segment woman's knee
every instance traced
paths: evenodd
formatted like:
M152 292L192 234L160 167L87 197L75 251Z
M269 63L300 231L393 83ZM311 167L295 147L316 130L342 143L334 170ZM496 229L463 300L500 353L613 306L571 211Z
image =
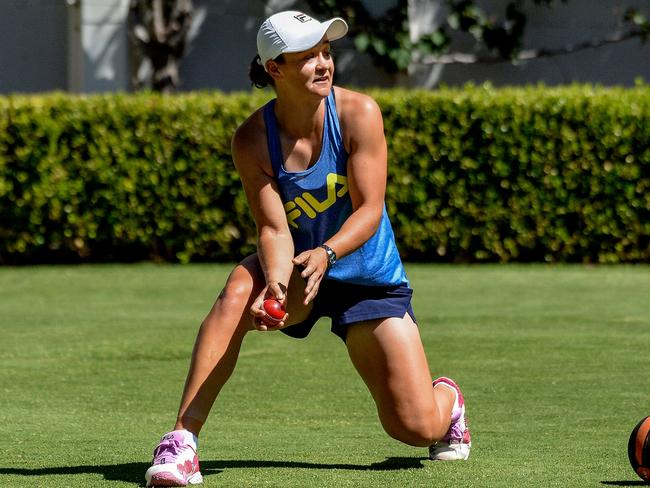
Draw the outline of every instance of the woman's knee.
M251 255L246 258L233 269L219 297L223 304L236 309L246 306L253 298L253 293L256 288L261 288L263 279L263 275L256 255Z
M382 416L382 424L387 434L393 438L411 446L422 447L427 447L438 441L444 434L436 423L434 415L426 416L416 414L412 415L404 415Z
M258 286L255 266L251 264L248 258L233 269L216 301L207 317L203 321L202 328L208 327L212 324L225 323L233 323L246 322L248 328L252 328L252 321L249 325L245 319L249 317L248 309L253 299L253 294Z
M251 280L244 274L235 270L229 278L220 294L218 299L222 304L222 306L228 309L239 309L245 307L251 298L253 287Z

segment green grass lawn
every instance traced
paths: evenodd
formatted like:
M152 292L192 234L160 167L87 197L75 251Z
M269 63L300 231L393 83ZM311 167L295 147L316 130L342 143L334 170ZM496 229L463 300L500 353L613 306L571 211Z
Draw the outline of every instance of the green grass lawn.
M629 432L642 417L650 414L650 266L444 266L412 265L407 267L415 292L414 304L433 375L450 375L462 385L467 401L474 443L469 462L436 463L426 460L426 450L403 445L382 433L371 398L347 358L345 349L324 320L306 340L293 340L279 333L252 333L246 338L238 367L219 398L201 437L200 456L206 487L343 487L412 486L501 487L632 486L640 484L628 464L626 448ZM0 268L0 487L131 487L140 485L159 436L173 426L196 329L224 283L229 265L160 266L146 265Z

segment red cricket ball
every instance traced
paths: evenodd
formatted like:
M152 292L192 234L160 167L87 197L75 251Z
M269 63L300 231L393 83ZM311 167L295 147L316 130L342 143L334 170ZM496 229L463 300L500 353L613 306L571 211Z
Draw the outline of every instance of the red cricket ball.
M280 322L284 318L286 313L284 308L282 304L278 301L274 299L266 299L263 303L263 308L267 315L266 320L274 325Z

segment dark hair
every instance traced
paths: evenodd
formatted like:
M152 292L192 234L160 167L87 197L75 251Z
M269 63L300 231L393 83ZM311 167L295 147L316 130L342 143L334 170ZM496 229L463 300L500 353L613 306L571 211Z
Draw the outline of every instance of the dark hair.
M261 63L260 55L256 55L251 62L249 70L249 77L253 86L260 88L264 88L268 86L274 86L274 80L266 71ZM285 61L282 54L274 59L277 63L281 64Z

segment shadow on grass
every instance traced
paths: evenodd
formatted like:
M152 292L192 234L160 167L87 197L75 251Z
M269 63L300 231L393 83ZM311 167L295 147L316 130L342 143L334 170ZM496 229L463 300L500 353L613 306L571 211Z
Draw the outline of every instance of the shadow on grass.
M609 486L619 486L623 487L632 486L648 486L648 483L645 482L641 480L635 480L631 481L623 480L620 480L616 481L601 481L601 484Z
M420 469L425 466L420 462L428 458L391 457L379 462L367 465L357 464L317 463L293 461L239 460L217 460L201 462L201 470L203 474L208 476L218 474L227 469L248 468L288 468L311 469L330 469L364 471L392 471L397 470ZM96 473L101 475L107 480L128 482L144 485L144 473L150 465L149 463L124 463L126 464L106 465L67 466L40 468L22 468L0 467L0 475L36 476L65 475Z

